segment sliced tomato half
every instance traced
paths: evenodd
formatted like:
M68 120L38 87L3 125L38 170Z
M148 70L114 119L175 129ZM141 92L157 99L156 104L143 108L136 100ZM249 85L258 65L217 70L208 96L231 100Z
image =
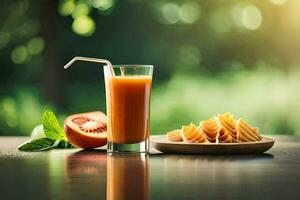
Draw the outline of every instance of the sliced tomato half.
M105 114L99 111L90 112L84 113L74 114L67 117L64 122L64 128L68 139L70 143L78 147L88 149L95 148L103 146L107 143L107 118Z

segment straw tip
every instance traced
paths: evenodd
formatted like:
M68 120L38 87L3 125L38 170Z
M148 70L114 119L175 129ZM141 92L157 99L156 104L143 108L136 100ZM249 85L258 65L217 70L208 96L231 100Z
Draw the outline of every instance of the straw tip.
M62 68L66 69L70 66L66 65Z

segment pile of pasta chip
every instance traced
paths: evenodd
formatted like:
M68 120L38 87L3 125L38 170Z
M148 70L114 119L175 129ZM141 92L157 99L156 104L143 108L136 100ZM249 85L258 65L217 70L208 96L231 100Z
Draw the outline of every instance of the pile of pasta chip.
M246 121L241 118L236 121L233 116L230 112L227 112L223 114L219 114L216 116L211 118L200 122L198 127L192 123L186 126L182 126L182 128L167 133L168 140L172 142L178 142L201 143L231 143L250 142L254 142L259 141L263 138L260 136L258 128L250 126Z

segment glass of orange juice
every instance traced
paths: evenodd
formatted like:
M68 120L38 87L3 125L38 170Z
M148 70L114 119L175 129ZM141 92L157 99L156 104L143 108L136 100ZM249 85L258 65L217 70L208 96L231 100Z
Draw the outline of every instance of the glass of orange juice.
M148 152L149 148L150 115L150 101L152 81L153 67L152 65L115 65L110 68L108 66L104 66L104 70L106 93L106 101L108 121L107 131L108 135L108 152L127 152L131 153L144 152Z

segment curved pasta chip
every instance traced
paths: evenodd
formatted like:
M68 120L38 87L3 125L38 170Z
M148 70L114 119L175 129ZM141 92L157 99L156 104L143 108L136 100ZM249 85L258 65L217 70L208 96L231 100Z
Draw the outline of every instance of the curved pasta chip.
M223 126L219 132L218 139L219 144L220 143L232 143L234 142L232 137L230 133L228 132Z
M217 117L213 117L209 119L200 122L199 127L192 123L186 126L182 126L181 130L177 129L167 133L168 140L172 142L183 142L183 141L191 143L207 143L205 142L214 143L229 143L252 142L259 141L263 138L260 136L258 128L254 127L250 125L244 120L240 118L240 119L236 121L233 115L229 112L227 112L223 114L218 114Z
M201 132L203 132L206 136L207 140L211 142L216 142L217 140L217 136L221 128L221 125L218 119L219 118L214 117L207 120L202 121L200 122Z
M182 126L181 133L182 136L185 141L193 143L202 143L207 142L205 135L201 133L199 128L197 127L192 123L190 125L186 126Z
M172 142L182 142L183 140L182 136L181 135L181 131L180 129L176 129L176 130L171 131L167 133L168 140Z
M234 119L233 115L229 112L227 112L223 114L218 114L218 118L222 126L225 130L227 132L231 135L232 138L237 139L236 122Z
M241 141L242 142L250 142L259 141L263 138L259 135L258 131L258 128L254 127L251 127L245 120L241 119L239 119L236 126L237 128L237 140Z

